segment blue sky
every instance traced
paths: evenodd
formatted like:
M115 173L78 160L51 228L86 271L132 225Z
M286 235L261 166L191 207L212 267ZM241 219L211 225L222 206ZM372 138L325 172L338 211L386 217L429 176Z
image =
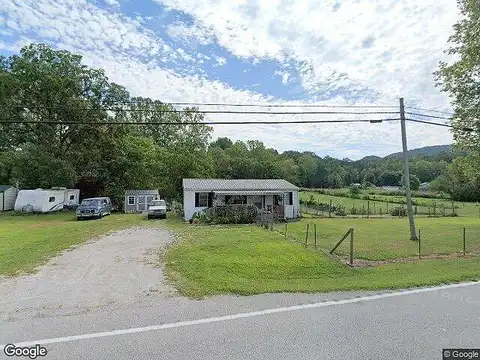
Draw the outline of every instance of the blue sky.
M434 86L433 72L440 60L449 60L443 52L447 46L447 40L458 17L455 2L450 0L397 1L393 0L326 0L322 1L306 0L236 0L5 0L0 3L0 52L7 55L18 52L21 47L32 42L41 42L82 54L87 65L104 69L111 80L126 86L132 94L173 102L268 104L273 103L292 104L315 103L332 106L361 105L392 105L384 111L397 111L399 97L405 97L406 105L441 110L450 110L448 98ZM338 157L355 159L367 155L384 155L401 149L399 123L379 124L340 124L256 126L215 126L215 136L228 136L239 140L257 139L281 151L291 149ZM451 134L446 129L409 123L408 130L409 148L452 142ZM320 119L386 118L393 115L319 115L276 116L217 114L207 117L213 121ZM284 108L288 110L308 111L308 108ZM258 110L254 107L245 110Z

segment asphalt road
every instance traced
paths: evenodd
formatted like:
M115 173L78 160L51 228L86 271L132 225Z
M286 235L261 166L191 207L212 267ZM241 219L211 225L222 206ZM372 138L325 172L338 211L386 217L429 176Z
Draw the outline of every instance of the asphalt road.
M441 288L420 292L394 292L385 296L372 293L342 293L322 295L272 294L250 297L223 296L201 301L195 301L179 298L159 299L158 303L146 306L105 309L77 315L40 318L0 324L0 344L46 340L43 346L48 350L46 359L259 359L441 359L441 348L480 348L480 283L456 288ZM148 329L144 326L170 324L162 328ZM238 317L217 318L233 314L244 314ZM75 335L86 335L84 339L71 339ZM116 334L111 331L126 329L123 334ZM302 305L297 308L284 308L292 305ZM178 322L205 319L199 322ZM279 309L270 313L265 309Z

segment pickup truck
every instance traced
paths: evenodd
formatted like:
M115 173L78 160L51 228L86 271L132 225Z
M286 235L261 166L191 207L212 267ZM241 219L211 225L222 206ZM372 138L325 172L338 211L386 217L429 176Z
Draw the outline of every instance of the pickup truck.
M167 208L165 200L153 200L151 204L149 204L148 209L148 216L147 214L148 219L156 218L160 218L164 219L166 218Z
M96 218L100 219L106 215L110 215L112 210L112 206L110 198L106 197L98 197L96 198L91 198L83 199L81 203L76 210L76 214L77 220L80 220L90 218Z

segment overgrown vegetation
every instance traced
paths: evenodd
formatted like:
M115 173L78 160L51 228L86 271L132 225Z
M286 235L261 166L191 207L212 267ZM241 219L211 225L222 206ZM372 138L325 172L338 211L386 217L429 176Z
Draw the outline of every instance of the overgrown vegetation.
M222 206L217 206L207 209L204 211L194 213L190 222L194 224L250 224L256 221L258 213L258 209L253 205L238 206L224 205Z

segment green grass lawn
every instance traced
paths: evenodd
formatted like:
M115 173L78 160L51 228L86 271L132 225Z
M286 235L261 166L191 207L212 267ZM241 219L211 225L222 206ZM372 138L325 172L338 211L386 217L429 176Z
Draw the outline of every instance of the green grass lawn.
M302 237L302 229L307 221L317 221L317 230L323 232L318 241L324 249L305 248L301 240L297 242L286 240L280 233L265 230L257 226L193 226L171 216L165 221L148 221L143 217L135 215L114 214L99 220L77 222L73 213L58 213L45 215L20 216L0 215L0 275L12 275L33 270L51 257L72 246L114 230L138 225L167 228L179 239L160 255L165 260L167 276L184 295L195 297L224 293L255 294L270 292L311 292L397 288L476 279L480 278L480 263L477 258L438 260L423 260L415 262L382 265L372 268L350 268L341 263L337 258L326 255L326 249L337 240L354 222L356 230L356 252L367 258L387 258L415 253L415 244L411 243L404 234L407 227L406 219L311 219L289 224L289 234ZM462 218L423 219L419 224L421 228L425 228L425 246L428 246L428 231L435 231L440 235L430 244L449 250L462 243L454 237L456 227L461 228L462 224L454 222ZM473 228L480 234L480 223L475 219L462 219L468 230L469 246L475 244ZM387 240L382 240L377 234L381 231L389 235ZM341 247L339 252L346 254L346 247Z
M305 244L307 223L310 224L309 241L309 247L314 245L314 224L316 224L317 234L317 245L319 249L331 250L347 231L350 228L354 228L354 241L355 257L360 259L375 260L384 260L414 256L418 256L418 242L409 240L409 226L407 218L398 219L392 218L378 219L354 218L346 219L342 218L322 219L315 219L311 218L288 224L287 234L289 238L295 239L298 243ZM480 252L480 218L416 218L416 227L421 231L421 255L458 253L463 251L463 227L466 227L466 244L467 252ZM335 252L340 255L347 255L349 251L349 241L347 240ZM274 227L283 234L286 226L279 224Z
M0 215L0 275L14 275L20 272L29 272L44 263L51 257L73 245L81 243L96 236L107 233L112 230L124 228L141 223L142 218L134 215L115 214L105 217L101 220L77 221L73 212L20 216L7 213Z
M333 206L344 206L348 214L353 206L358 210L363 208L367 209L368 201L370 204L370 209L371 215L374 211L378 215L381 209L384 216L390 209L403 205L392 202L393 200L398 201L406 199L400 196L376 195L368 195L376 200L353 199L353 198L322 194L314 192L302 191L300 194L301 199L305 201L312 197L318 202L329 204L331 200ZM452 214L452 201L439 199L412 198L417 202L417 213L420 215L429 215L429 209L432 216L434 212L433 202L436 202L435 211L436 215L441 215L442 211L441 207L444 206L446 215ZM455 210L459 217L465 217L480 218L480 207L475 203L468 203L454 202ZM322 214L328 216L328 212Z
M323 252L306 249L300 244L287 240L277 232L268 231L256 226L195 226L177 223L172 228L181 240L171 246L165 257L168 278L174 282L181 293L191 297L201 297L214 294L231 293L247 295L271 292L326 292L330 291L399 288L477 279L480 275L480 262L476 259L422 260L417 262L382 265L374 268L349 268Z

